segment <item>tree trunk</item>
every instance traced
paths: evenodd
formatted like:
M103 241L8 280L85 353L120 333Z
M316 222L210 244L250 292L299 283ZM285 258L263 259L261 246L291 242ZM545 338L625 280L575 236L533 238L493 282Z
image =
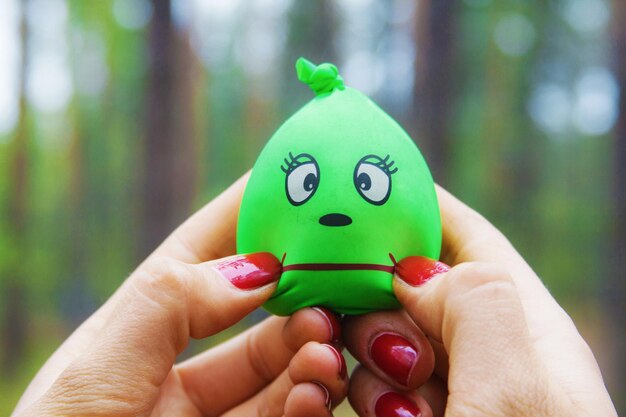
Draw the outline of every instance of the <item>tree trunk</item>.
M336 51L334 46L336 22L337 18L333 0L318 0L316 1L294 1L290 7L287 14L288 24L288 31L285 52L283 56L284 62L283 72L285 80L295 80L295 62L302 55L316 64L327 62L336 63ZM297 89L281 89L282 94L281 101L283 113L290 115L304 103L312 98L311 91L304 87Z
M610 249L611 269L606 280L605 296L608 312L608 317L613 319L612 333L615 344L614 358L616 362L613 368L615 377L613 395L618 411L626 411L626 366L626 359L623 354L626 350L626 333L624 319L626 315L626 174L626 26L624 22L626 18L626 3L621 0L613 0L613 45L614 69L619 87L619 114L614 133L612 150L613 164L612 202L614 220L611 225L612 237Z
M152 0L153 14L149 29L148 54L148 80L145 105L146 111L143 142L144 169L140 192L143 196L141 215L142 233L140 244L140 258L145 257L165 238L190 210L193 197L195 193L197 173L196 154L194 147L192 99L193 91L193 73L190 59L192 55L187 42L180 39L172 20L170 0Z
M533 248L537 247L535 225L537 217L532 210L534 200L537 194L537 155L541 155L541 139L532 128L526 112L526 105L530 88L528 79L527 68L532 67L543 45L537 43L522 56L512 59L505 57L494 42L489 42L483 64L485 74L483 108L477 156L481 165L479 193L484 210L494 224L507 234L521 253L531 261ZM501 1L488 9L489 27L497 27L500 18L507 10L507 6ZM538 12L539 16L549 16L548 9L544 13ZM542 29L550 25L545 23L536 25ZM541 9L548 6L540 4L535 7ZM525 225L522 229L518 225Z
M333 2L328 0L314 1L294 2L288 12L289 26L288 50L286 54L291 55L290 65L294 67L295 61L301 54L305 54L307 58L317 64L324 62L332 62L335 58L334 37L336 20Z
M3 368L10 374L16 370L25 347L27 335L26 331L27 323L26 293L24 285L26 281L27 248L26 244L29 177L28 167L29 139L27 105L25 88L28 65L28 47L27 0L21 2L20 16L21 58L19 93L19 116L10 159L10 178L12 178L8 201L8 226L9 234L12 238L13 254L9 261L5 293L4 329L3 346L4 355Z
M85 134L77 101L72 104L70 112L73 122L73 126L68 155L70 174L68 188L68 206L69 218L68 233L70 237L66 253L69 275L65 283L63 293L71 302L67 303L67 299L61 300L60 311L66 315L66 321L73 326L77 326L93 312L93 301L88 290L88 253L87 206L89 177L90 173L86 165L84 140Z
M453 92L452 71L454 67L454 38L456 21L455 16L456 0L432 0L419 2L415 35L416 36L417 54L415 68L413 116L413 126L410 133L423 144L422 148L436 182L446 184L447 170L450 164L450 155L451 141L449 129L453 103L452 90Z

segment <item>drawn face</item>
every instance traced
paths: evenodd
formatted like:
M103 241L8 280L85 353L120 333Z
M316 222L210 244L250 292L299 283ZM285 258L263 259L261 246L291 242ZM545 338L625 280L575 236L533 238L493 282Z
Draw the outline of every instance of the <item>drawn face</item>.
M243 253L266 251L283 260L283 272L277 290L264 307L277 314L286 315L306 306L322 305L341 313L357 314L379 309L399 307L391 288L394 262L412 254L438 258L441 241L441 228L433 181L421 155L407 134L390 118L361 93L348 88L315 99L284 123L267 144L254 166L242 203L238 226L238 252Z
M367 203L379 206L385 204L391 194L392 176L398 169L393 167L395 162L390 160L389 154L384 158L371 154L363 157L358 161L354 169L353 176L354 186L356 190ZM284 159L284 165L280 166L285 175L285 185L286 196L291 205L298 206L306 203L314 194L320 184L320 173L319 166L314 157L307 153L301 153L294 157L290 151L288 157ZM347 226L353 223L349 214L339 213L329 213L321 216L319 220L320 225L333 227L338 226Z

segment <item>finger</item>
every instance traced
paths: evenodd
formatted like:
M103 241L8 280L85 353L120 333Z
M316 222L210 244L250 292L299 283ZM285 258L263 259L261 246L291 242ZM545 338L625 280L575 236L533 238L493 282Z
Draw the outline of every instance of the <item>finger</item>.
M508 273L496 264L466 263L457 266L417 287L412 286L399 275L394 278L393 288L398 299L416 324L429 336L442 343L454 364L449 370L448 385L451 395L456 392L471 392L473 384L479 381L485 387L484 392L501 393L514 387L515 392L533 392L537 387L522 386L529 381L539 384L538 377L518 380L518 376L527 374L527 368L535 363L531 343L523 310L514 285Z
M449 358L444 346L440 341L435 340L431 338L427 338L433 350L435 358L435 363L434 374L443 380L447 381L449 369Z
M236 226L240 204L249 175L247 172L225 191L194 214L175 230L154 252L151 256L162 257L171 257L187 263L198 263L235 254L235 236Z
M424 334L407 315L404 311L383 311L364 315L345 318L344 339L347 348L356 359L379 377L397 389L415 389L425 382L433 372L434 364L434 355L431 345Z
M347 375L345 361L339 351L332 346L315 342L309 342L299 350L290 363L288 369L266 388L249 400L227 412L224 417L259 415L270 417L280 417L284 414L289 414L285 408L287 399L292 389L299 384L308 383L313 383L318 386L315 390L315 402L320 403L318 395L321 387L324 394L322 404L326 410L326 416L333 405L339 404L345 397L347 393Z
M328 408L326 400L327 396L325 388L315 383L307 382L296 385L293 387L289 394L285 404L285 417L328 417L333 415Z
M235 240L236 220L243 191L249 174L246 174L228 189L194 215L170 236L154 253L153 257L159 256L170 257L191 263L195 263L222 257L234 253L235 249ZM62 344L48 360L31 382L21 399L15 410L16 413L35 401L48 389L70 362L79 356L93 340L109 317L113 309L119 300L119 295L124 285L97 311L74 331L70 337Z
M110 415L129 413L149 409L157 397L161 385L169 373L176 357L186 347L189 337L202 338L214 334L235 323L259 306L271 296L280 274L280 262L269 253L234 257L196 265L192 265L165 258L155 258L133 274L118 304L100 333L87 350L68 366L44 396L44 403L57 408L56 412L63 415L73 409L75 398L90 398L89 402L82 403L82 414L100 414L104 409Z
M435 375L433 375L429 380L417 389L417 393L427 402L431 409L434 417L444 417L447 403L448 392L446 383L442 379Z
M362 366L358 366L352 374L351 379L348 397L351 405L358 415L364 417L368 416L385 417L433 417L431 407L421 395L414 391L398 391L381 380L368 370Z
M465 262L478 262L497 263L510 271L511 277L517 288L531 327L545 327L546 323L555 323L559 326L568 321L567 316L552 297L541 281L502 233L498 230L482 216L470 208L439 186L437 192L442 220L443 239L442 250L442 260L451 265L455 265Z
M308 381L314 381L318 382L329 391L330 401L329 407L333 408L341 403L347 394L348 388L348 381L347 366L344 358L341 352L331 345L310 342L301 349L303 353L300 360L295 360L290 363L288 371L290 379L296 384Z
M307 308L298 311L290 317L272 317L224 343L176 366L175 370L185 388L187 394L203 413L218 415L251 397L286 370L295 353L308 342L313 341L324 343L336 343L341 331L338 319L329 310L318 308Z
M489 222L481 215L466 205L440 186L436 187L442 222L443 242L442 247L442 259L451 266L462 262L483 260L488 261L501 260L503 250L512 249L508 240ZM491 251L483 250L488 247L493 249L494 246L499 248L499 252L495 254Z
M569 364L574 363L585 364L591 371L585 379L590 386L603 383L593 353L581 336L570 318L551 295L538 277L502 234L478 214L440 188L437 188L441 211L443 230L443 249L444 259L454 264L469 261L495 263L509 272L524 313L528 331L532 340L542 342L533 344L539 356L547 359L544 364L554 375L566 375L569 371ZM567 349L554 349L555 346L567 346ZM577 387L578 392L587 391Z

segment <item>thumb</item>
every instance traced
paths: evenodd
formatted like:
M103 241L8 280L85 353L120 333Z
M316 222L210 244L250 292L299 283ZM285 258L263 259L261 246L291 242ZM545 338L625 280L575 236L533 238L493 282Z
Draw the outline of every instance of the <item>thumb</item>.
M532 375L532 370L538 369L521 303L515 285L507 271L496 265L485 263L462 263L450 269L443 264L423 258L409 257L398 263L393 287L397 298L417 325L431 338L442 343L449 357L450 367L448 378L449 399L448 410L451 415L458 415L452 411L474 406L488 409L485 415L511 415L510 405L515 404L519 396L534 393L542 385L540 375Z
M234 324L263 303L271 296L281 272L280 262L268 252L231 257L195 265L188 264L168 258L157 258L148 261L130 276L117 305L91 346L64 371L39 403L46 403L46 410L63 415L76 412L78 406L82 415L116 415L148 410L153 406L161 386L170 372L177 355L187 346L189 337L202 338L212 335Z

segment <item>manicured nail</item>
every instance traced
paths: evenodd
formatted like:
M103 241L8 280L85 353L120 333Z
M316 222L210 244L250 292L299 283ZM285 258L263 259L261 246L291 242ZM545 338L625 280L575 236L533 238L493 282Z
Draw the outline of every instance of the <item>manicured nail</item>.
M347 377L347 368L345 360L343 356L336 348L329 344L321 344L324 346L328 347L333 353L336 357L338 362L339 372L340 377L343 379Z
M402 395L395 392L388 392L381 395L376 402L375 407L375 413L376 417L421 417L421 411L412 400Z
M340 343L341 339L341 326L339 320L336 315L329 310L325 308L321 307L313 307L313 310L317 311L321 316L323 316L329 328L330 338L330 343L336 344Z
M409 380L410 374L416 363L419 357L419 353L415 347L407 340L400 335L389 333L382 333L375 338L370 347L370 356L378 367L385 373L401 384L407 386Z
M411 256L401 260L396 266L395 271L400 278L411 286L419 286L424 284L437 275L449 271L450 267L442 262L424 257L415 256Z
M282 266L277 258L269 253L262 252L237 256L224 261L214 266L214 269L231 282L235 286L240 289L247 290L258 288L270 283L276 281L280 278Z
M313 383L317 385L322 389L325 394L325 404L328 409L331 410L331 401L330 394L328 390L324 385L317 381L313 381Z

